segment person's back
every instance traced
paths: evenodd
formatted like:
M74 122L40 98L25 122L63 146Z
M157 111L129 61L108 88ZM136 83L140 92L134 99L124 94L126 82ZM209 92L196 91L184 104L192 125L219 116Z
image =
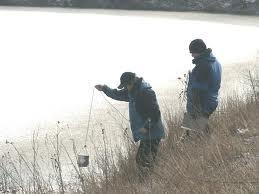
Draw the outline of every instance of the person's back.
M221 79L222 69L221 65L216 58L215 61L210 63L210 71L209 75L212 75L209 78L208 85L209 83L208 90L208 101L216 102L218 105L218 100L219 92L221 85ZM212 53L211 56L213 56ZM215 108L216 110L216 107Z

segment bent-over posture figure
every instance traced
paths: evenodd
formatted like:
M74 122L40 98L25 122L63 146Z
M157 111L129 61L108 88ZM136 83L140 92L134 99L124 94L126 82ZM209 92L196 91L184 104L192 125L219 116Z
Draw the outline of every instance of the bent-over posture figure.
M153 91L152 87L141 78L137 77L134 73L130 72L126 72L121 75L119 89L112 89L105 85L97 85L95 86L97 90L102 91L109 97L115 100L124 101L129 103L129 111L130 123L133 136L135 142L138 142L140 139L140 145L136 157L137 165L142 173L147 171L144 169L149 169L153 167L155 159L157 154L160 141L164 136L164 127L162 123L160 111L155 92Z

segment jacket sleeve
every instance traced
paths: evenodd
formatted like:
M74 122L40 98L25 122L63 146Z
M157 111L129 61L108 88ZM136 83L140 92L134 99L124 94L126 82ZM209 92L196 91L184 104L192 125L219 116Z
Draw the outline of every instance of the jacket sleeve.
M211 65L206 63L207 64L202 64L197 67L196 75L195 77L192 81L192 88L191 92L192 100L193 112L192 112L194 117L198 117L201 115L206 115L208 111L207 110L206 105L207 107L207 102L202 102L202 100L207 100L205 99L201 99L201 96L204 96L204 93L208 93L209 87L210 78L212 77L211 72Z
M198 75L194 77L193 76L191 72L189 72L189 77L187 91L187 112L194 118L195 118L202 114L203 110L202 111L201 98L202 93L208 89L208 84L204 82L206 80L202 79L205 77L199 77L199 75ZM199 74L199 72L196 72L194 73Z
M120 90L114 89L109 88L108 86L104 85L103 90L104 93L109 97L115 100L129 102L128 92L127 89Z
M208 64L201 64L195 68L195 73L194 71L195 76L193 77L196 77L192 79L192 89L199 91L207 91L208 89L210 74L211 73L210 69L210 65Z
M143 91L143 97L144 101L143 101L146 112L146 116L147 118L144 125L144 128L149 129L153 127L159 120L161 116L161 114L157 100L155 92L151 89L150 89Z
M202 91L201 91L197 89L192 89L192 94L191 92L192 98L192 110L193 108L192 116L195 118L200 116L201 114L202 116L203 111L202 109L201 98L200 98Z

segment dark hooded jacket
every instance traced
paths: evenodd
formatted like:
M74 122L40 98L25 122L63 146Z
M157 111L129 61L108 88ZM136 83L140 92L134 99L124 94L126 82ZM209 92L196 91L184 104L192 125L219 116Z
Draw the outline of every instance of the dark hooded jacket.
M133 88L132 92L130 92L126 89L118 90L109 88L108 86L104 86L103 92L108 96L116 100L122 101L129 102L129 111L130 123L133 136L135 141L144 140L151 138L152 139L160 139L164 137L164 127L162 123L160 111L155 92L151 89L153 88L141 78L138 79ZM144 134L140 132L140 128L144 128L142 127L149 129L148 133Z
M207 49L203 54L193 60L193 64L197 65L193 69L189 74L189 79L187 91L187 112L193 115L197 115L197 113L208 116L212 114L216 109L218 105L218 99L219 91L221 84L221 78L222 70L221 65L214 56L211 49Z

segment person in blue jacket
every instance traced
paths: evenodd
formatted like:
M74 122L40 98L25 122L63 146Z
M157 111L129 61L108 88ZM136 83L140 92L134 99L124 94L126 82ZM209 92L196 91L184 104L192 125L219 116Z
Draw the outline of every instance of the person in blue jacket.
M106 85L96 85L95 88L100 91L104 92L107 96L115 100L127 102L129 103L129 110L130 124L134 140L136 142L140 141L140 145L136 157L136 161L138 166L140 170L144 168L147 169L153 168L154 163L158 150L161 139L164 138L164 126L161 119L161 114L159 106L157 100L156 95L151 86L141 78L137 77L135 73L130 72L126 72L121 75L120 82L118 89L112 89Z
M212 49L208 48L202 39L195 39L190 43L189 48L191 54L193 58L194 58L192 62L195 66L189 74L189 78L187 90L187 112L185 115L183 123L183 128L187 129L187 137L192 130L205 135L210 135L211 130L209 130L208 126L208 122L209 118L216 109L218 105L218 99L219 91L221 84L221 78L222 70L221 65L216 58L212 53Z

